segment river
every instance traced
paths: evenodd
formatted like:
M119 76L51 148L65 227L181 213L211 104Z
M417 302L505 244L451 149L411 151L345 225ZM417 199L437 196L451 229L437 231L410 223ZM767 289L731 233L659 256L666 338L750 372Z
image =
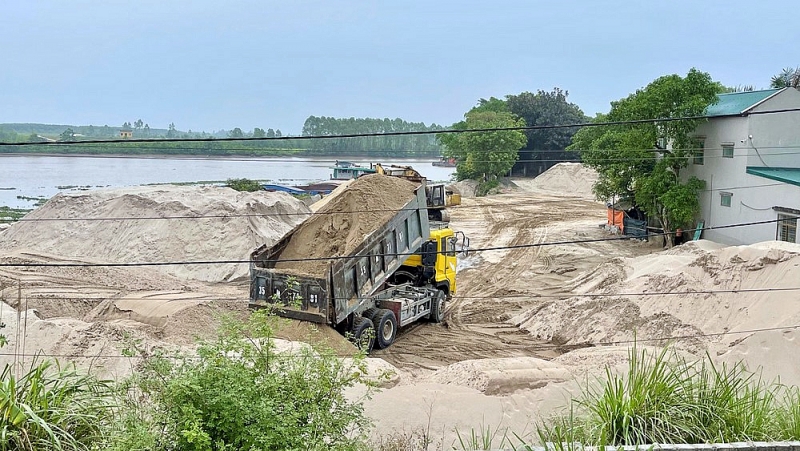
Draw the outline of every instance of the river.
M297 157L251 158L179 158L52 156L26 155L1 155L0 160L0 205L16 208L33 208L34 202L17 197L42 197L49 198L62 191L108 187L117 187L176 182L224 181L229 178L246 178L290 185L330 179L335 159L330 157L315 158ZM447 181L455 169L432 166L432 159L386 159L376 160L384 164L410 165L431 181ZM347 158L346 160L369 167L370 159Z

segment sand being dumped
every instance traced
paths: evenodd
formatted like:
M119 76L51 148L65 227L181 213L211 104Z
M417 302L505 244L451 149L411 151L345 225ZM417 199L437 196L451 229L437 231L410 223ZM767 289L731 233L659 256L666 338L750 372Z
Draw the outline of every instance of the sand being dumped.
M231 260L246 261L253 249L276 241L307 217L311 210L289 194L261 192L247 193L221 187L162 186L98 190L58 195L11 227L0 236L0 253L27 251L107 263ZM211 282L233 281L248 276L248 264L158 266L158 270L176 277Z
M296 259L309 259L349 255L364 241L365 237L387 222L415 196L414 190L419 185L397 177L373 174L361 177L329 199L311 218L307 220L297 229L279 258L283 260ZM331 260L312 260L295 262L278 262L275 268L301 274L322 276Z
M513 182L521 188L527 191L543 192L568 196L575 196L587 199L594 199L592 188L598 179L598 175L596 171L580 163L569 163L565 162L556 164L538 176L532 179L513 179Z

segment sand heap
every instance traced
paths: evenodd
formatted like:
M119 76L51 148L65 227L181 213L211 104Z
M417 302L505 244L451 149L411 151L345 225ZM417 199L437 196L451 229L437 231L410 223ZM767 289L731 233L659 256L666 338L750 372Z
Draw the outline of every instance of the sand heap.
M251 251L263 244L272 244L305 218L310 210L298 200L285 193L245 193L222 187L171 186L111 189L59 194L27 216L28 221L16 223L0 236L0 253L23 252L43 253L65 257L110 263L227 260L247 260ZM221 265L193 265L156 267L161 271L174 276L210 282L229 281L247 276L248 264L225 264ZM152 219L150 218L181 217L177 219Z
M598 179L598 175L596 171L580 163L558 163L533 179L514 179L513 182L525 190L580 197L587 199L595 199L591 189Z
M631 259L616 258L573 280L572 285L577 296L564 300L547 300L511 320L535 336L569 344L633 339L635 331L639 340L645 341L650 338L672 338L678 347L696 353L708 351L724 360L745 359L751 367L765 365L765 375L779 374L786 380L800 383L800 370L780 355L796 355L800 350L794 329L758 332L752 330L800 325L800 293L786 289L800 286L800 245L773 241L744 246L725 247L706 241L686 243L671 250ZM700 292L696 294L663 295L646 293L667 293L671 292ZM603 293L609 297L587 297L580 294ZM623 293L645 293L644 295L628 296Z
M311 217L298 228L280 256L281 259L294 259L317 258L349 255L362 243L367 236L386 223L414 197L417 184L395 177L374 174L361 177L334 196ZM275 268L297 273L318 276L323 275L331 261L325 260L295 262L279 262Z

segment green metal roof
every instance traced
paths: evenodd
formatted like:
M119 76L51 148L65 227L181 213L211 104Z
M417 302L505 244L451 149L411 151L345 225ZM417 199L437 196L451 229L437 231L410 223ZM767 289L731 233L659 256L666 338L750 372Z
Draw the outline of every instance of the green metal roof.
M746 167L746 173L786 183L798 186L800 186L800 168L776 168L754 167Z
M717 103L708 106L705 111L706 115L711 117L742 114L757 104L779 91L781 89L768 89L766 90L738 92L721 94L717 95Z

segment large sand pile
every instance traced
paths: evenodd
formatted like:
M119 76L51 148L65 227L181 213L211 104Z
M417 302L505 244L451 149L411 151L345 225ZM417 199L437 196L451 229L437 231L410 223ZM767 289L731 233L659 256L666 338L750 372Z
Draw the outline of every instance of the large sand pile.
M0 236L0 253L27 251L113 263L227 260L246 261L253 249L276 241L304 219L310 210L298 200L285 193L246 193L220 187L169 186L165 187L139 187L59 194L27 216L28 221L16 223ZM162 271L173 276L211 282L229 281L244 277L248 274L248 264L223 264L219 265L178 265L157 267ZM180 219L148 219L146 218L180 217Z
M580 163L558 163L533 179L520 178L511 179L515 184L524 190L529 191L540 192L579 197L587 199L594 199L592 188L598 179L598 175L596 171Z
M797 354L798 331L792 328L756 333L756 329L790 327L800 324L800 291L737 291L794 288L800 286L800 245L773 241L744 246L723 247L705 241L691 242L668 251L631 259L616 258L573 280L572 285L577 296L564 300L545 301L517 316L513 321L536 337L568 344L630 340L634 337L649 344L662 344L667 342L646 342L653 338L671 339L678 347L696 353L710 351L712 356L731 361L743 359L753 368L764 365L764 374L770 377L781 375L782 381L800 384L800 369L781 356ZM621 296L625 293L662 293L687 291L706 292L695 294ZM608 297L580 296L587 293L605 293ZM707 293L710 291L729 291L721 293Z
M386 223L415 196L414 190L419 185L397 177L373 174L361 177L334 196L309 219L296 230L280 257L281 260L322 258L349 255L361 244L367 236ZM309 260L311 261L278 262L276 268L303 274L318 276L322 275L330 263L330 260Z

